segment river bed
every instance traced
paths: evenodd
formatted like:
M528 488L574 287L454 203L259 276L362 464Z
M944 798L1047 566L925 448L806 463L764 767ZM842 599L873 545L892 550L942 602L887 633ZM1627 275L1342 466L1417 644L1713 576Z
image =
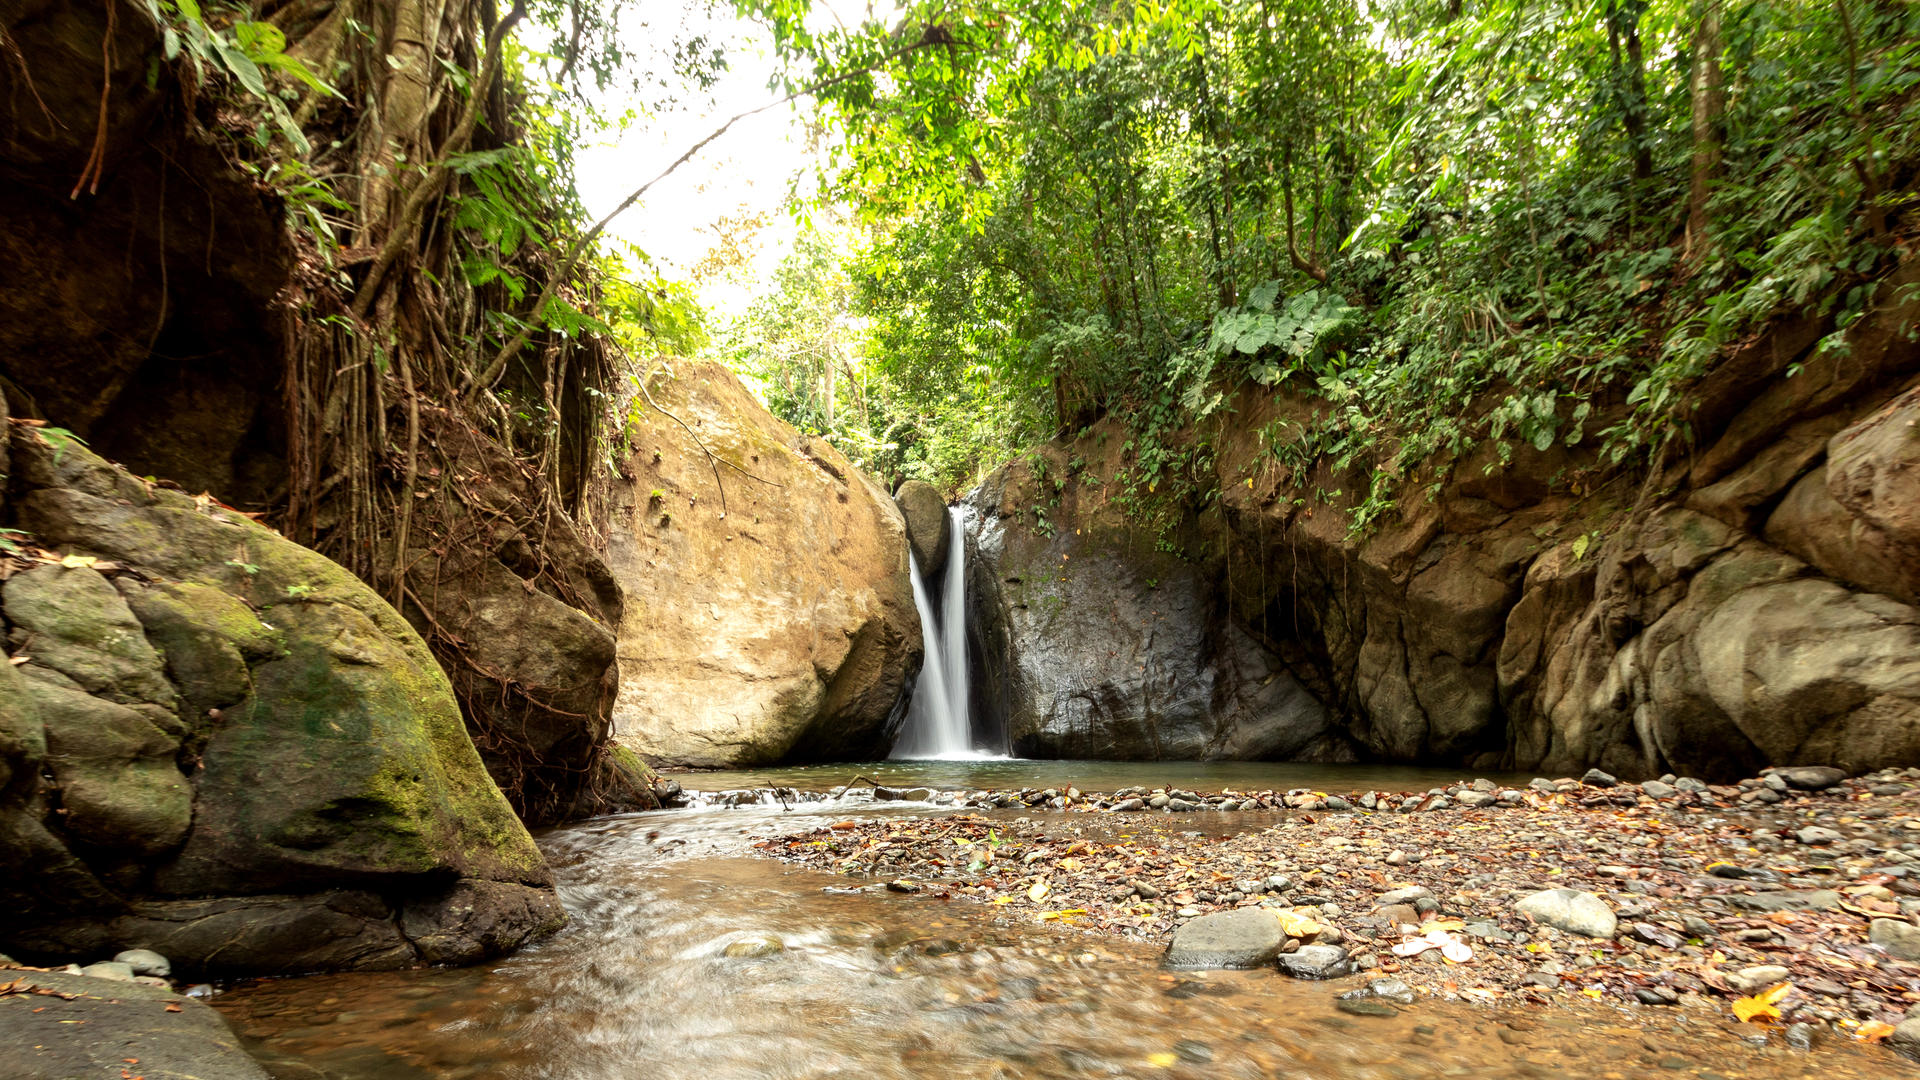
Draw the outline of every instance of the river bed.
M1504 1009L1432 1000L1385 1017L1345 1015L1334 999L1363 980L1305 983L1268 972L1169 973L1158 967L1158 946L1091 936L992 908L915 895L847 889L850 881L743 855L753 838L845 818L817 807L720 809L627 815L555 830L541 837L573 922L556 938L486 968L317 976L242 984L214 1000L249 1047L280 1080L411 1080L491 1077L576 1080L683 1075L703 1080L853 1077L1269 1077L1386 1078L1440 1076L1749 1077L1884 1077L1903 1066L1883 1052L1845 1046L1806 1055L1741 1027L1668 1012L1592 1006ZM899 812L871 805L860 816Z

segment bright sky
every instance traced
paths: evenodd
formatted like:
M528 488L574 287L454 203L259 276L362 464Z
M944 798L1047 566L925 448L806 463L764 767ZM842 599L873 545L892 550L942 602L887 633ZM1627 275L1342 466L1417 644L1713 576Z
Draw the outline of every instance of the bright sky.
M785 208L792 178L803 174L809 187L815 158L807 149L803 118L813 104L805 98L744 120L647 193L646 200L615 220L608 232L645 250L669 277L684 277L716 242L712 226L722 216L767 213L771 226L758 235L752 277L765 278L778 263L797 230ZM708 95L694 95L600 144L581 147L576 159L581 194L596 219L732 116L766 104L780 95L768 86L774 72L771 39L762 28L738 18L725 0L709 8L700 0L679 0L686 27L704 30L725 49L730 65ZM649 6L650 31L644 34L636 27L622 31L661 49L678 22L667 1ZM736 314L750 298L751 288L708 286L701 297L711 312ZM864 13L864 2L834 0L856 17Z

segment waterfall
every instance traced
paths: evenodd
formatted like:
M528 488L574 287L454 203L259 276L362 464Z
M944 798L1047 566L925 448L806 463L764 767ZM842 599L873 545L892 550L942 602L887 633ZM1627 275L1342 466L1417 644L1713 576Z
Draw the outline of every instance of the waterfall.
M925 642L925 660L911 699L906 720L890 757L897 759L945 759L980 756L972 747L969 717L969 687L966 658L965 533L962 511L957 507L948 509L950 544L936 609L909 550L913 593Z

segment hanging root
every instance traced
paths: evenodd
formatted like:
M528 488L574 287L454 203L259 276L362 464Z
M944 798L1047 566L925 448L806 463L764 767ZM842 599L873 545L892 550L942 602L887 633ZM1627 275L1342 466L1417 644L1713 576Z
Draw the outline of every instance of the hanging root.
M99 181L104 170L113 61L113 42L116 26L116 14L118 0L108 0L106 26L102 39L103 79L95 139L87 162L70 195L70 199L77 199L83 187L91 194L97 194Z
M48 124L47 131L50 136L54 134L56 128L62 126L52 113L37 90L24 55L18 45L6 32L4 26L0 26L0 53L5 53L19 69L21 80L39 107Z

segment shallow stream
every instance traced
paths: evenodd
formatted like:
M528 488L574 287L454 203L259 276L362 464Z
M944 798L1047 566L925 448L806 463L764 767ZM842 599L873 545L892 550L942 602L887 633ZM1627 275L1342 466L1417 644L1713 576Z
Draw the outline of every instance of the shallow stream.
M308 977L246 984L214 1000L255 1054L282 1080L402 1080L480 1078L607 1080L677 1076L705 1080L812 1078L1218 1077L1383 1078L1444 1076L1513 1077L1885 1078L1902 1066L1886 1052L1842 1046L1810 1055L1786 1049L1777 1033L1756 1047L1752 1031L1673 1010L1572 1006L1490 1007L1428 1000L1389 1017L1344 1014L1334 998L1363 980L1310 983L1262 972L1169 973L1159 969L1157 946L1105 939L985 905L879 891L746 854L753 837L820 826L847 815L817 806L664 812L599 819L543 836L572 924L554 939L487 968ZM926 807L863 806L859 815L927 811ZM1087 826L1069 814L1058 817L1063 832Z
M1304 787L1333 792L1376 790L1411 791L1483 776L1496 782L1525 784L1527 775L1375 764L1361 765L1234 761L1205 762L1185 761L1145 762L1038 760L984 756L954 760L893 760L870 763L843 763L674 774L685 788L706 791L763 787L784 787L823 791L835 789L863 776L892 787L924 786L939 789L1079 788L1084 791L1112 792L1127 787L1180 787L1201 790L1285 790Z

